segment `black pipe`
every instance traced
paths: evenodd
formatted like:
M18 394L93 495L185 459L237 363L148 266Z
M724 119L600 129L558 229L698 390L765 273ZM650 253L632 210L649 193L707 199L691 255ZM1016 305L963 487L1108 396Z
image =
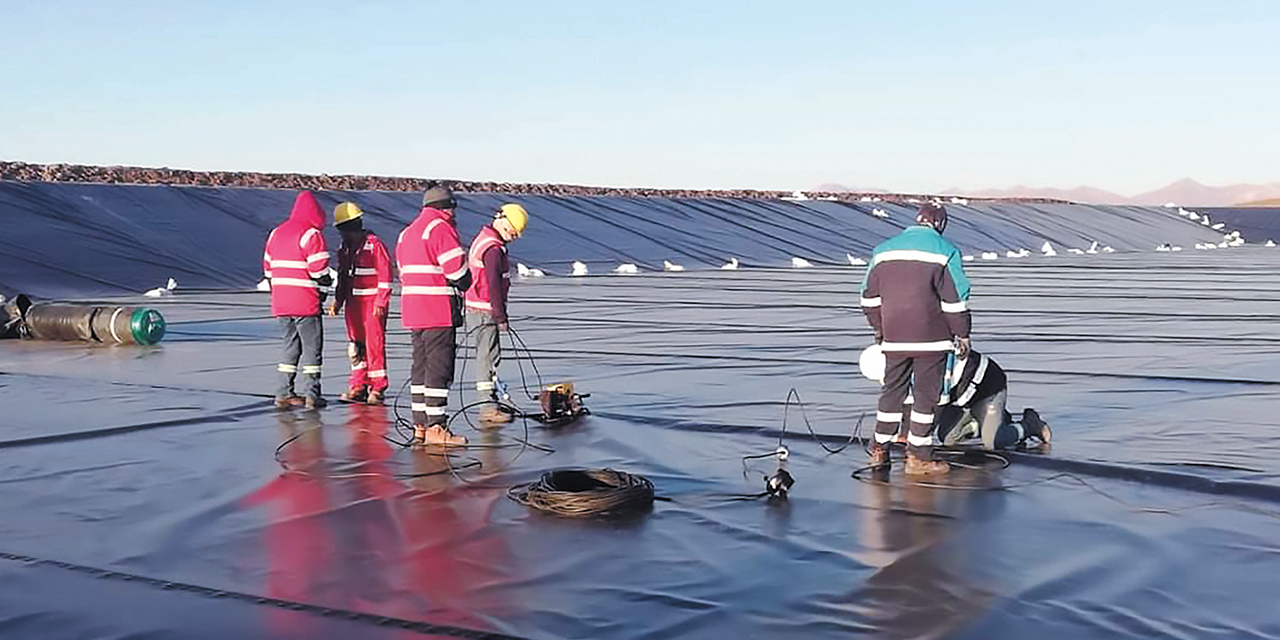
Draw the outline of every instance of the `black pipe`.
M108 307L37 304L31 306L23 316L29 338L41 340L95 342L101 343L125 345L133 344L144 345L156 344L163 338L166 326L163 316L155 309L136 307Z

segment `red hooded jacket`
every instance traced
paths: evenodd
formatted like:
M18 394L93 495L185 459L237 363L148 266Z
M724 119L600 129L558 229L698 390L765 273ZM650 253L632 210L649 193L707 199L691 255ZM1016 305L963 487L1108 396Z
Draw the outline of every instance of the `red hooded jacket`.
M330 255L322 231L324 223L324 212L311 192L303 191L297 196L289 219L274 229L268 238L263 259L264 276L270 280L272 312L274 316L315 316L321 313L319 284L315 281L326 273Z

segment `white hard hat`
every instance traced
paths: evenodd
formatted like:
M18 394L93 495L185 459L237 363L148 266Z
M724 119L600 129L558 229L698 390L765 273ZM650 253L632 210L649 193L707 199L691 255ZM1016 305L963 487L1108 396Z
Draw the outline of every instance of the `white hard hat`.
M882 383L885 374L886 360L885 356L879 344L873 344L861 352L859 359L859 367L862 374L869 379L878 383Z

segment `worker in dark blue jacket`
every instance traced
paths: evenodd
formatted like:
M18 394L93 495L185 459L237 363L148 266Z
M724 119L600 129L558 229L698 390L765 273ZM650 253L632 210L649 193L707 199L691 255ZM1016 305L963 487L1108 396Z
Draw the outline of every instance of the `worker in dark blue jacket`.
M861 292L861 306L886 357L884 381L878 403L875 439L871 449L872 463L883 467L889 464L888 444L893 440L903 418L902 407L909 392L917 401L910 411L906 471L910 475L942 474L950 470L946 463L933 460L934 411L941 396L948 356L953 352L962 359L968 355L971 321L968 305L970 288L959 251L941 235L947 224L947 212L941 204L927 203L919 209L915 225L876 246Z

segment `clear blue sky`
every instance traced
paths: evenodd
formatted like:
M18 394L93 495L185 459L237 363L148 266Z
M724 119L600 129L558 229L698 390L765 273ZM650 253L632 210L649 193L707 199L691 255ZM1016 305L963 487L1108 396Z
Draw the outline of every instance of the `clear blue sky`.
M1068 187L1085 183L1131 195L1188 176L1210 184L1280 181L1280 3L1272 0L1006 2L741 0L344 2L0 1L0 159L238 170L353 173L676 188L809 188L825 182L908 191L1029 185Z

